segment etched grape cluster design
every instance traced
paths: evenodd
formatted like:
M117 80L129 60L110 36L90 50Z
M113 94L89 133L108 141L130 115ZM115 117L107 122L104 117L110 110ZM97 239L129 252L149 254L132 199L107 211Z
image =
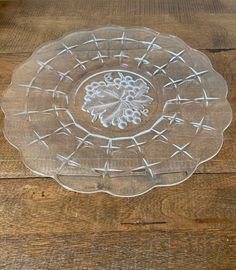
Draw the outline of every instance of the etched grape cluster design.
M85 87L86 93L84 99L83 110L90 113L92 117L92 121L95 122L99 117L101 123L104 127L108 127L111 125L116 126L121 129L125 129L129 123L136 124L136 125L141 123L141 115L148 115L148 109L145 108L145 104L149 104L154 100L148 95L149 88L146 82L145 82L140 78L134 81L131 76L125 76L120 72L118 72L119 77L112 80L111 73L106 73L104 76L104 81L93 82Z

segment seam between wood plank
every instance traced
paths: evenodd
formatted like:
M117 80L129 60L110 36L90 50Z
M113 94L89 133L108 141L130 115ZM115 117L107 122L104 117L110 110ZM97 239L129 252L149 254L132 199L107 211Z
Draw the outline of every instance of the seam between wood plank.
M36 180L36 179L41 180L53 180L54 182L54 179L50 177L31 176L14 177L8 177L10 178L3 177L2 179L0 175L0 184L1 182L1 181L10 180L27 180L33 179ZM213 171L213 173L209 172L210 173L204 172L205 173L197 172L192 175L198 176L199 174L199 176L206 175L210 175L212 176L217 175L215 176L224 175L236 175L236 172L222 172L216 173L218 172L214 173ZM191 181L191 176L188 180L190 179Z
M228 51L232 51L236 50L236 48L232 47L234 48L201 48L191 47L194 49L201 51L207 51L211 53L218 53ZM23 52L21 51L17 52L19 51L13 52L0 52L0 56L3 55L3 56L6 55L14 55L25 54L29 54L31 55L34 51L35 50L38 48L36 47L31 51L23 51ZM48 44L50 42L49 40Z

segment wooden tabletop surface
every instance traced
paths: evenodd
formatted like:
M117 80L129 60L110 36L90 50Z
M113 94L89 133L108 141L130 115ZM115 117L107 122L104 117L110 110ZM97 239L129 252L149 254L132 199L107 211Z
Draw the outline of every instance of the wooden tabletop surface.
M236 131L236 117L225 133L224 145L219 154L211 160L201 165L188 181L173 187L157 188L141 196L130 198L119 198L104 194L85 195L66 191L51 179L38 177L24 167L20 159L19 153L4 139L2 131L4 114L0 113L0 269L20 270L45 269L89 269L129 270L206 269L212 270L219 269L232 270L236 269ZM12 72L16 65L24 60L42 43L58 38L65 33L81 29L112 24L127 26L146 26L159 32L168 33L179 36L191 46L207 54L216 70L224 76L229 86L229 99L235 117L236 109L236 0L230 0L61 0L24 0L14 1L0 0L0 96L10 82Z

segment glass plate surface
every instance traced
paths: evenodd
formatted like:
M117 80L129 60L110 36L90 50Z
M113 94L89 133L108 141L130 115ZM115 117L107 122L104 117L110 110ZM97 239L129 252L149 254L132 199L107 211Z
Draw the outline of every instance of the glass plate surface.
M39 175L52 177L67 189L82 192L92 192L103 191L119 196L133 196L141 194L154 187L172 185L182 182L192 175L198 165L216 155L222 145L224 131L231 121L232 113L227 98L227 86L223 77L214 70L208 58L200 52L191 48L180 39L174 36L161 34L146 28L127 28L111 26L92 30L75 32L64 36L60 39L46 44L37 49L29 59L15 69L12 77L12 81L3 98L2 107L5 114L4 133L9 142L19 149L25 165Z

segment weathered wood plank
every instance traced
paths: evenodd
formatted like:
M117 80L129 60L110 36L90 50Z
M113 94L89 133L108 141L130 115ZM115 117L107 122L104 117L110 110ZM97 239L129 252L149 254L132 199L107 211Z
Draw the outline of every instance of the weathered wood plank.
M50 234L37 234L21 236L8 236L0 237L1 244L0 249L1 253L0 262L0 268L7 270L52 270L57 269L100 270L106 269L113 270L157 270L170 270L183 269L206 270L231 270L235 269L235 247L234 233L231 229L223 230L209 230L197 231L182 230L169 232L156 230L139 232L86 233Z
M42 43L59 37L66 32L74 31L84 28L92 28L97 24L102 25L115 24L127 26L140 25L148 27L160 32L174 34L183 39L192 46L203 49L210 48L221 49L232 48L236 48L236 19L235 14L236 8L232 1L208 0L191 0L187 1L161 0L157 1L135 0L116 0L112 1L106 0L99 1L91 0L84 1L62 0L56 2L52 0L34 1L24 1L6 1L0 5L0 52L31 52Z
M235 254L236 250L235 239L236 214L235 207L236 174L211 175L203 174L204 175L193 176L191 180L177 186L156 189L140 197L130 198L119 198L104 194L85 195L67 191L47 179L31 179L1 180L0 191L0 269L7 269L138 269L216 269L234 269L236 265Z
M169 187L157 188L141 196L130 198L121 198L102 193L89 195L72 192L65 190L52 180L44 178L26 179L0 179L0 236L8 235L43 234L49 233L54 234L60 233L99 232L158 230L171 231L179 229L194 230L201 231L207 229L220 229L235 228L236 224L236 199L235 195L236 189L236 174L204 174L193 176L184 183L170 188Z

